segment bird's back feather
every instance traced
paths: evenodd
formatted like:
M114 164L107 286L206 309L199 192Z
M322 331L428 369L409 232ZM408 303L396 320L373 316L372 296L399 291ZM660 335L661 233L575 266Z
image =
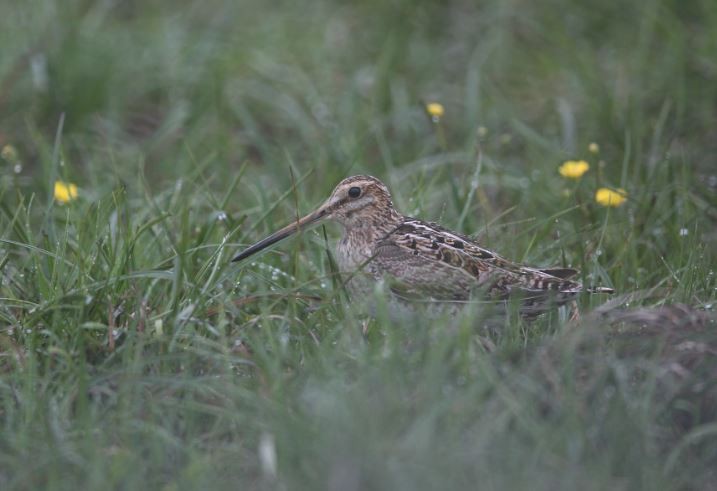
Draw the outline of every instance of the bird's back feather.
M369 268L375 276L390 276L393 291L404 296L421 296L441 300L463 301L469 299L474 292L481 291L490 298L504 300L516 295L520 296L526 308L547 302L549 296L558 304L567 302L583 289L581 284L570 279L577 274L576 270L565 268L539 269L526 267L509 261L479 245L467 236L453 232L436 224L406 217L400 225L378 242Z

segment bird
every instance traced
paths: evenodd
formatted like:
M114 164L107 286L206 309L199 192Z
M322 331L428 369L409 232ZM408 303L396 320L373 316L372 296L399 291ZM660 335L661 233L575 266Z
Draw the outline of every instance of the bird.
M388 187L377 178L367 175L358 175L341 180L327 200L311 213L289 224L247 248L233 258L233 262L241 261L298 232L327 221L334 221L343 226L343 234L336 247L336 260L341 274L348 277L345 284L352 300L366 298L375 295L377 284L384 285L391 304L401 310L412 310L419 305L430 305L442 312L460 310L463 305L479 299L504 306L513 301L517 302L521 318L534 318L552 307L572 302L581 292L598 293L613 293L613 289L606 287L585 287L574 279L579 272L571 268L549 268L531 267L510 261L480 245L468 236L448 229L438 224L406 216L395 210Z

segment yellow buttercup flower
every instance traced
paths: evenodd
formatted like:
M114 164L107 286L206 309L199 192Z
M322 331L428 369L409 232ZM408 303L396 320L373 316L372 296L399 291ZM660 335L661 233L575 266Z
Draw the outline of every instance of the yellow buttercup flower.
M591 153L595 154L599 153L600 149L600 148L598 144L594 142L593 142L588 145L588 151Z
M18 158L18 153L14 146L8 144L4 146L0 152L1 157L8 162L13 163L17 162Z
M608 207L619 207L627 200L627 192L621 188L614 189L606 188L601 188L596 191L595 200L600 205Z
M426 104L426 110L429 115L435 120L440 119L444 115L445 111L444 107L441 103L433 102Z
M72 183L68 183L61 181L56 181L54 187L54 199L61 203L66 203L77 198L78 194L78 189L76 185Z
M579 161L566 161L559 167L558 171L560 174L562 176L569 179L578 179L589 170L590 166L585 160L581 160Z

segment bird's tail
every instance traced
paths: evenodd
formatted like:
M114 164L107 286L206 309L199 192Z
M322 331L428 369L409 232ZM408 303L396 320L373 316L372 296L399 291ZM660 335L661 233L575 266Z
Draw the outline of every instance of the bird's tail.
M613 288L605 287L588 287L584 290L590 293L597 293L612 294L616 292Z

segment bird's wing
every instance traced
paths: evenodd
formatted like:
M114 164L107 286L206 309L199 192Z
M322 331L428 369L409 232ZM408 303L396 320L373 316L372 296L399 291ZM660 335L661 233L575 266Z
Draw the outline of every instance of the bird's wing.
M502 299L518 292L527 300L541 301L551 292L574 294L581 290L581 284L567 279L575 271L566 269L544 270L524 267L511 262L480 246L465 236L454 233L435 224L412 219L407 219L377 245L371 267L379 275L388 275L397 284L396 288L414 295L427 296L438 299L464 300L469 298L473 290L484 289L490 298Z
M426 254L415 254L415 250L406 247L402 244L388 238L378 245L372 260L368 265L374 275L383 277L389 281L389 286L394 293L404 298L421 299L429 299L452 301L464 301L469 299L471 291L478 287L477 279L457 265L430 257Z

